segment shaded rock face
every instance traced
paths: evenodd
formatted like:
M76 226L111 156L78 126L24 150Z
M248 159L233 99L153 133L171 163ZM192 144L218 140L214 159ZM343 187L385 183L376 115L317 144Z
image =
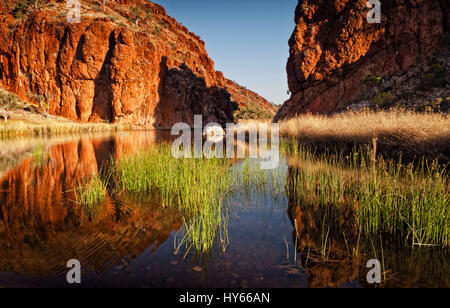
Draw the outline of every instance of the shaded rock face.
M8 0L1 3L2 13L0 20L0 86L19 95L22 100L49 103L49 113L84 122L127 122L138 126L157 127L169 127L180 120L191 123L194 113L201 114L209 121L216 121L222 124L233 121L233 105L225 89L226 83L222 74L214 70L214 63L207 55L204 42L172 18L166 15L164 8L146 0L109 0L105 13L100 1L81 0L81 23L69 23L67 19L68 10L65 1L47 0L36 9L30 5L23 17L13 16L17 0Z
M365 78L371 74L387 75L406 70L415 63L418 55L429 56L439 44L447 25L446 13L449 6L448 1L429 0L389 1L382 1L382 20L380 24L371 24L367 22L368 9L366 0L336 0L331 2L324 0L300 0L295 15L296 27L290 41L290 55L287 66L289 88L292 95L277 114L275 120L283 120L302 113L321 113L326 114L334 111L343 100L352 100L357 94Z
M156 110L157 118L158 122L156 123L156 127L167 126L167 123L187 123L193 126L194 115L202 115L204 123L219 123L223 125L227 123L226 121L233 119L233 106L230 98L230 94L223 88L216 86L208 87L204 79L198 78L192 70L187 65L183 64L179 67L169 69L166 64L166 59L163 59L162 78L163 82L160 89L161 100ZM181 104L178 102L186 102Z

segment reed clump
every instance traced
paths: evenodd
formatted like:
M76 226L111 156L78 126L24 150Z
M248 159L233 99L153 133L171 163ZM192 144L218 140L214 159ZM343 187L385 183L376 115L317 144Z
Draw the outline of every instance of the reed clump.
M174 207L180 210L185 220L185 235L179 245L187 244L188 250L192 248L199 252L205 252L212 248L217 238L221 244L221 248L225 249L228 242L227 229L227 214L224 210L224 200L232 185L231 175L228 171L229 163L224 159L177 159L172 156L170 145L160 145L145 152L125 157L117 163L115 174L116 190L123 193L135 195L140 194L153 194L161 199L164 207Z
M99 175L94 175L84 179L80 181L76 184L75 189L76 202L84 206L89 207L93 207L100 204L106 200L107 191L106 188L107 184L106 181L101 179Z
M435 162L430 164L423 160L419 163L405 164L391 160L386 160L379 154L374 161L374 152L366 149L355 150L349 155L332 153L317 155L294 140L289 144L284 144L284 151L296 154L290 161L291 169L288 178L288 196L297 198L301 203L307 204L341 208L350 207L355 211L356 222L360 233L364 235L386 235L402 240L408 240L411 244L419 246L450 246L450 201L449 194L448 167Z

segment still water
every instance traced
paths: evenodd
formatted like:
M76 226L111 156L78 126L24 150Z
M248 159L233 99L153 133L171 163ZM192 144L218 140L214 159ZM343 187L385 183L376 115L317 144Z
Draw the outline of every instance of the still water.
M288 158L283 158L276 172L279 189L275 192L264 189L234 189L226 198L229 221L227 225L229 244L224 251L218 246L207 254L197 254L184 248L176 249L178 240L183 236L183 218L176 210L164 208L150 197L139 201L121 200L108 197L93 219L75 200L74 187L82 178L110 167L112 159L118 160L125 155L141 151L169 138L166 132L149 131L52 139L19 139L0 142L0 287L71 287L66 280L66 262L71 259L80 259L82 267L82 287L248 287L252 288L357 287L373 287L367 283L367 262L371 259L380 259L383 263L383 287L450 287L450 266L448 250L427 248L416 249L383 239L364 245L357 238L352 210L347 208L327 231L325 243L321 225L323 214L319 208L304 206L293 196L287 195L288 178L300 167L290 165ZM230 168L244 168L245 162L240 161ZM362 251L356 255L352 253L356 244ZM326 251L321 257L317 252ZM347 236L342 238L343 230Z

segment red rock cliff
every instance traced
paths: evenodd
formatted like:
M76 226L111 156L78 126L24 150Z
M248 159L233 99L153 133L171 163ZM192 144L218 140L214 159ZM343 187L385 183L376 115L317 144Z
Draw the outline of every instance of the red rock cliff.
M233 121L233 105L226 87L227 83L222 74L215 71L213 62L207 55L204 42L185 27L167 15L163 7L145 0L107 0L106 11L98 0L81 0L81 23L69 23L67 18L68 10L66 0L40 0L36 9L33 1L23 0L22 3L30 3L25 9L18 7L18 0L5 0L0 5L2 12L0 19L0 86L19 95L24 100L48 102L50 113L85 122L129 122L139 126L168 127L179 121L193 123L193 114L202 114L207 122L215 121L222 123Z
M268 114L274 116L276 112L275 111L274 106L265 99L258 94L242 86L231 80L227 79L225 87L230 94L232 100L238 104L238 108L243 109L251 107L255 105L263 110L267 111Z
M382 22L378 24L369 24L366 18L368 13L367 0L301 0L297 7L295 17L296 27L290 41L290 55L287 66L289 88L292 95L277 114L275 120L283 120L302 113L328 113L334 111L341 101L353 99L359 91L363 81L369 74L381 74L386 75L406 70L415 63L418 54L429 56L439 44L444 32L448 27L448 16L449 2L445 0L398 0L381 1Z

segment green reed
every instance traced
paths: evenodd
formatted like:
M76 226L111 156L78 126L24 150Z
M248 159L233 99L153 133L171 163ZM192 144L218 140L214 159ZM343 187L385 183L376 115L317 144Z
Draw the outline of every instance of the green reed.
M39 167L44 165L46 160L46 155L44 146L38 146L32 149L32 155L34 163Z
M74 190L76 198L76 202L82 205L83 209L89 217L94 217L98 212L102 203L106 200L107 192L107 179L103 179L98 175L95 175L88 177L81 180L77 183Z
M183 244L187 244L189 251L192 247L196 252L205 252L212 248L216 239L220 241L223 250L228 243L227 226L227 217L223 201L231 186L231 177L228 171L228 161L223 159L177 159L172 156L170 145L160 145L144 152L126 157L117 163L116 171L116 190L130 194L146 194L150 193L158 196L162 201L164 207L175 207L182 212L185 222L185 235L179 244L178 248Z
M367 235L383 234L392 236L401 240L409 240L414 246L448 246L450 242L450 208L448 170L447 166L440 166L437 162L431 163L424 162L405 165L400 162L386 161L369 148L357 150L347 156L341 153L330 153L316 154L294 141L288 141L282 147L284 151L292 156L290 163L298 172L290 172L288 179L288 194L297 198L301 203L314 205L338 207L351 207L356 213L356 221L360 233Z
M286 178L286 171L281 168L278 168L267 170L262 169L260 161L256 159L249 159L247 158L239 165L231 170L232 176L232 182L235 187L245 192L248 192L258 190L262 190L268 192L274 197L285 194Z

